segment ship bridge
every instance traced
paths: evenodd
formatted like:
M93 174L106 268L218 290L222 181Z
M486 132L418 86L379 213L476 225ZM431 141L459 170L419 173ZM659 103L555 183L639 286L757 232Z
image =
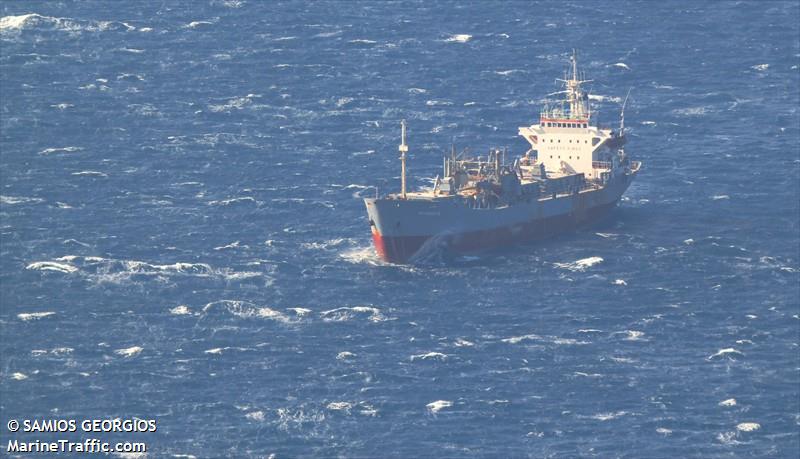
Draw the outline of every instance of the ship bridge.
M619 137L610 129L602 129L592 122L592 117L587 94L582 91L581 85L592 80L579 79L576 54L571 56L572 72L571 77L560 80L565 84L565 89L552 94L565 94L565 98L554 106L545 106L540 114L539 123L519 128L519 135L525 138L537 153L537 162L544 165L548 172L569 174L582 173L589 179L597 179L612 166L601 153L604 147L618 146Z

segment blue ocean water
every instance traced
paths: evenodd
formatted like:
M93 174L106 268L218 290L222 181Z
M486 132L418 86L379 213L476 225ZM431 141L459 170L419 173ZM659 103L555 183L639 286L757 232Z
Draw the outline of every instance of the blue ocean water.
M800 8L797 2L411 2L266 2L232 0L196 2L3 2L0 6L0 353L0 442L64 439L64 434L9 433L8 419L157 419L158 432L107 437L147 442L151 457L798 457L800 444ZM622 97L633 87L625 118L631 138L625 150L645 167L612 216L596 226L549 241L469 257L436 259L418 266L387 266L374 255L362 197L397 190L399 119L408 119L412 186L429 186L451 144L477 152L505 146L519 155L527 148L516 127L534 123L546 93L554 92L575 47L602 123L616 124Z

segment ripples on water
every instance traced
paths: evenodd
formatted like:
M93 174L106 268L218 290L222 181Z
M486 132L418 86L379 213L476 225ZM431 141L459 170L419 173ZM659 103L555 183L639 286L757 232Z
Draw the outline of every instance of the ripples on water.
M212 1L189 6L11 3L0 6L2 162L0 274L2 354L0 409L4 418L157 418L159 431L146 439L154 456L579 456L730 457L792 457L800 450L798 195L798 5L768 2L755 15L751 4L683 5L538 5L534 16L489 4L321 4ZM646 167L610 219L593 228L546 243L457 258L433 249L415 266L389 265L375 257L361 198L397 188L397 123L409 119L412 184L427 187L450 143L479 152L499 145L523 153L516 127L532 121L572 47L579 49L601 122L615 123L622 94L634 87L628 108L629 152Z

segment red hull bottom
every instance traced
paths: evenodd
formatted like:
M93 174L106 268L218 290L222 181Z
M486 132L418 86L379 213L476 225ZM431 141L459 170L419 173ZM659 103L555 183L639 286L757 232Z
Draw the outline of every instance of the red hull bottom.
M470 253L525 242L536 241L572 231L581 226L598 220L610 211L616 204L616 202L609 205L601 206L589 210L579 218L573 215L566 215L528 222L513 226L487 230L443 235L440 244L452 253ZM385 261L393 263L406 263L428 242L435 236L386 237L380 234L373 225L372 234L377 254Z

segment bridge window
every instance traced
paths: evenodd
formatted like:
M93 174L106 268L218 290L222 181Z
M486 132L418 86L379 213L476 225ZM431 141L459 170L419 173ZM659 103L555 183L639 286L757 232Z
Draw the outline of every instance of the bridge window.
M587 123L583 123L583 128L587 128Z

